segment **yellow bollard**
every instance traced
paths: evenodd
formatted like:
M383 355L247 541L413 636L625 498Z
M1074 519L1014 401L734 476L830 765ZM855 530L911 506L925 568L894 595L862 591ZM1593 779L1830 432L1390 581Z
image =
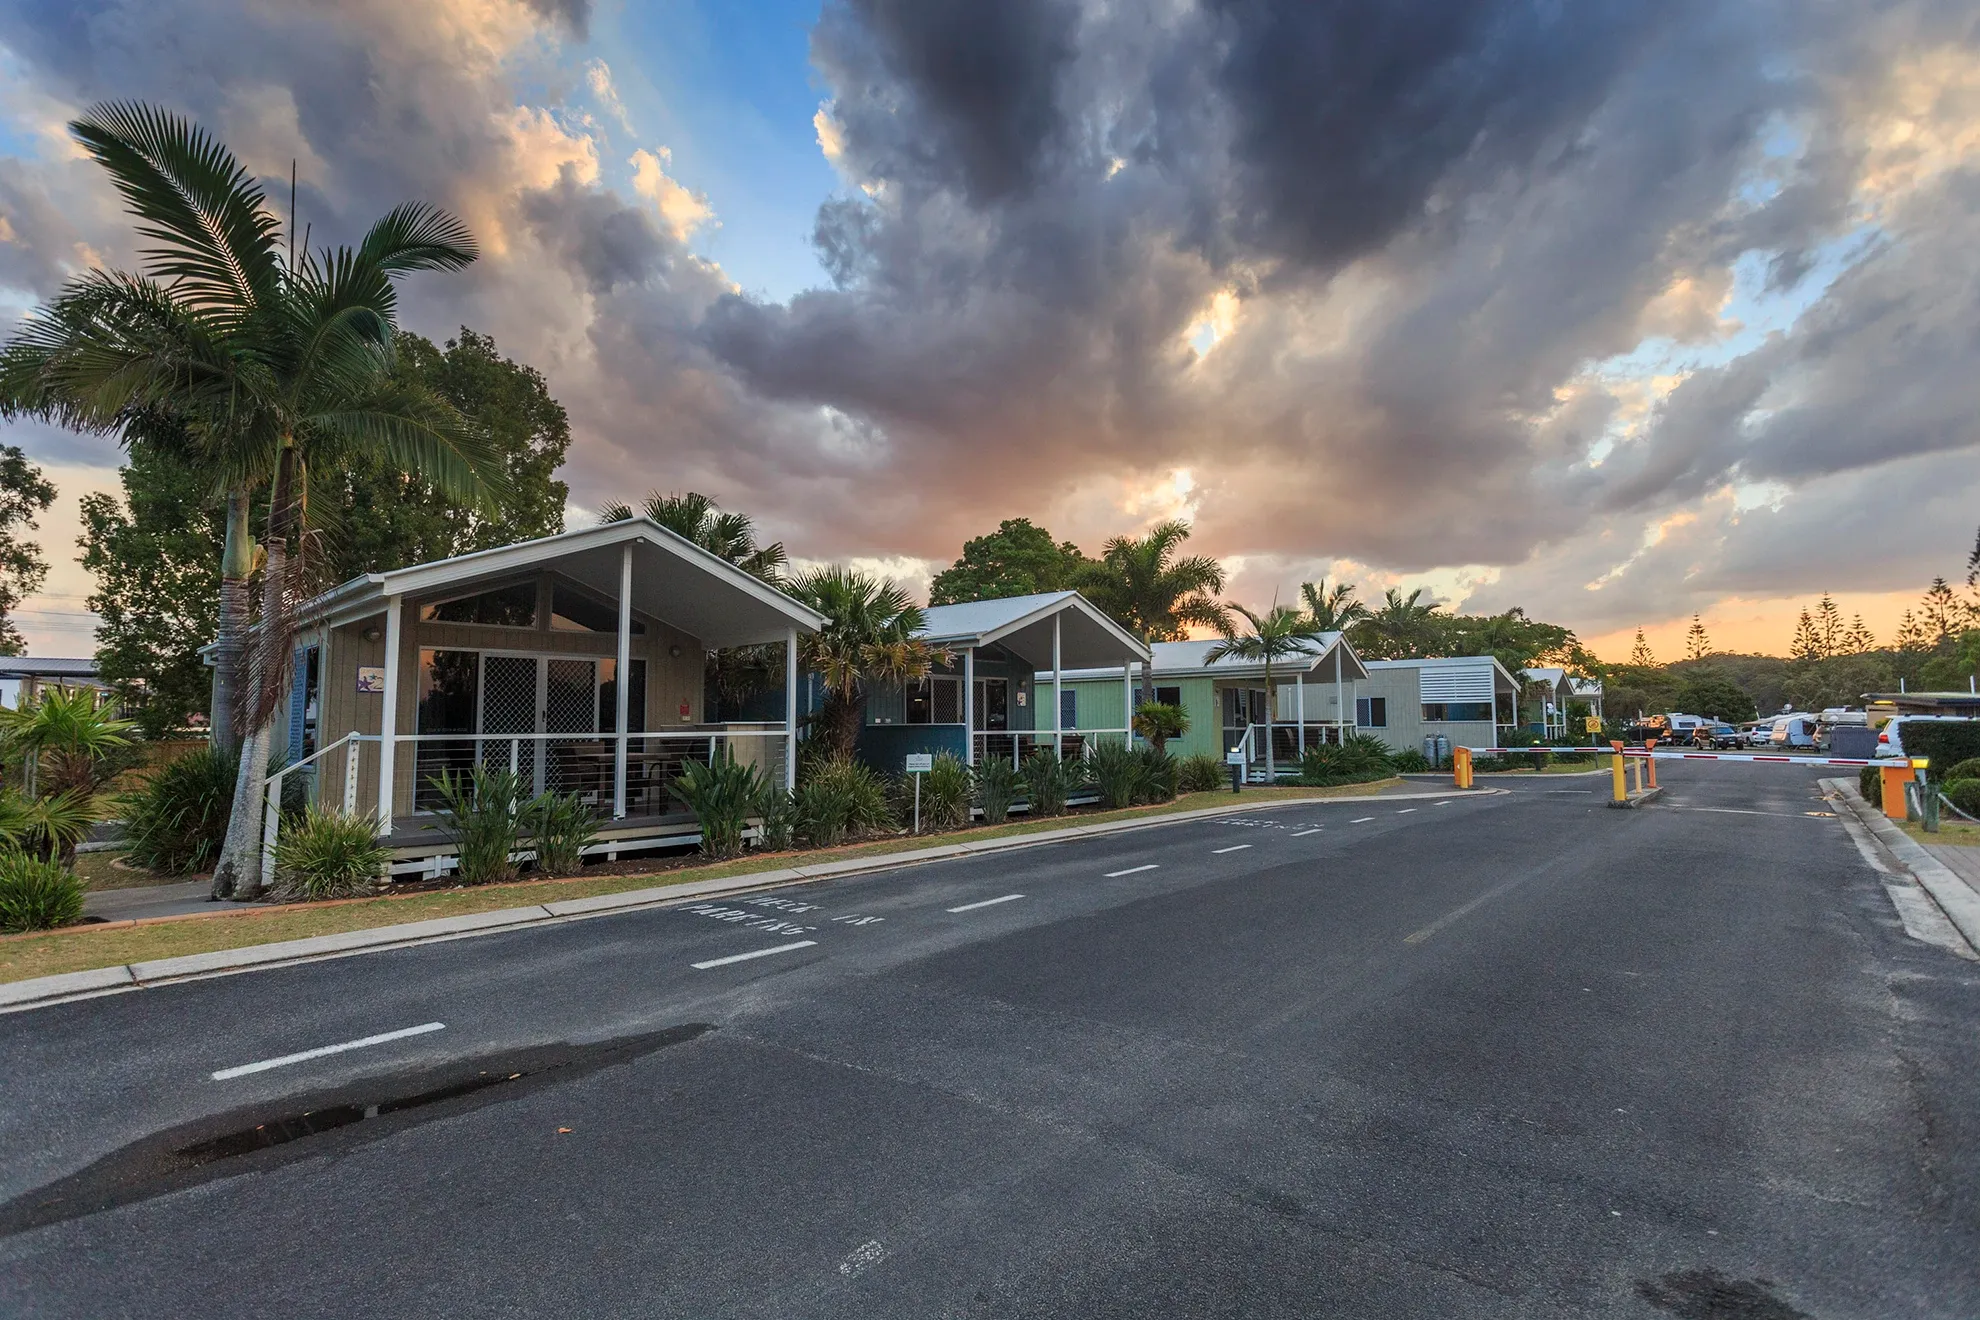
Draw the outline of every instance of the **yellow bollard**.
M1613 796L1615 801L1621 802L1627 799L1625 760L1618 742L1613 758L1612 776Z
M1898 821L1904 821L1907 817L1905 797L1905 785L1911 781L1913 772L1909 763L1885 764L1881 767L1882 803L1885 816Z
M1460 789L1470 789L1473 785L1473 771L1471 750L1466 747L1455 747L1452 752L1454 779L1455 786Z

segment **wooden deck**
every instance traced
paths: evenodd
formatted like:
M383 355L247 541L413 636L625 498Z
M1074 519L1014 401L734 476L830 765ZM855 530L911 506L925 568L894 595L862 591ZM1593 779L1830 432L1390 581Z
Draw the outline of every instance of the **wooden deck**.
M656 815L630 815L622 819L601 821L595 829L596 841L586 854L614 860L620 850L635 852L664 848L687 847L699 844L699 828L693 814L682 811ZM436 875L447 869L456 849L436 816L420 815L407 819L395 819L393 831L382 840L391 855L391 870L398 875L421 873Z

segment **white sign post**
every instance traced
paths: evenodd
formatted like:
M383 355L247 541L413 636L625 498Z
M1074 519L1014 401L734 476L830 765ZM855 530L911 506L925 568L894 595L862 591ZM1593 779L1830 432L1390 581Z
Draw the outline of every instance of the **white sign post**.
M1226 763L1231 769L1233 793L1240 792L1242 780L1247 763L1246 753L1241 747L1227 752Z
M929 753L907 754L905 761L905 772L913 778L914 786L914 811L913 834L919 835L919 806L921 777L932 770L933 754Z

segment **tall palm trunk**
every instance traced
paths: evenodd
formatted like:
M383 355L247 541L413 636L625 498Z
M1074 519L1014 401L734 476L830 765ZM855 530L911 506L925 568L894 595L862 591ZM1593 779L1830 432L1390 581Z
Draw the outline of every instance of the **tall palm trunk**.
M289 615L283 596L287 583L287 554L296 477L297 452L292 437L286 437L271 489L263 572L261 630L249 664L248 699L243 708L252 721L243 748L225 842L213 876L213 896L245 901L257 898L271 878L261 874L260 831L265 800L265 778L273 749L276 719L283 707L266 695L280 689L286 676L288 648L273 634L284 627Z
M221 752L238 752L241 742L237 708L241 692L241 669L249 617L249 595L254 543L249 526L249 494L244 488L230 491L227 497L225 546L222 559L214 679L211 692L210 725L212 742Z

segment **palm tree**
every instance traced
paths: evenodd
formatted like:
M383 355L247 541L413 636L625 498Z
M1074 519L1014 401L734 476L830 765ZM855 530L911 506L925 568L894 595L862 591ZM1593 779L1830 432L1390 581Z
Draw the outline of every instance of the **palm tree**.
M1441 606L1433 602L1422 602L1423 588L1414 589L1405 597L1394 587L1385 592L1384 602L1353 627L1353 644L1360 654L1383 659L1410 658L1425 655L1434 644L1433 626L1441 616Z
M1140 538L1116 537L1106 542L1100 562L1079 573L1076 584L1100 607L1145 643L1183 639L1190 624L1224 629L1229 617L1214 597L1224 589L1226 578L1222 565L1208 555L1174 559L1177 548L1190 537L1190 525L1177 519L1160 523ZM1140 704L1153 702L1152 666L1143 665Z
M823 679L825 701L814 725L830 757L851 757L863 720L866 685L873 682L910 683L924 679L936 661L946 661L948 655L914 638L923 621L922 611L896 583L840 567L824 567L801 574L789 584L788 593L828 617L828 625L800 641L800 661Z
M1262 616L1241 605L1229 606L1249 627L1240 631L1233 620L1227 620L1222 630L1223 639L1209 649L1203 660L1206 667L1229 657L1263 664L1267 699L1265 705L1267 783L1274 782L1276 772L1273 743L1273 711L1275 696L1272 671L1274 662L1312 653L1310 647L1321 631L1306 612L1276 603Z
M97 270L73 282L29 320L0 360L0 398L19 401L73 426L119 431L137 417L160 412L182 426L191 457L226 495L230 528L222 568L223 647L235 693L228 712L246 733L228 840L214 879L216 895L251 896L260 888L257 819L273 714L287 683L293 605L304 593L303 561L289 554L306 526L311 466L334 468L361 454L380 456L457 498L487 500L495 493L501 468L483 440L444 399L393 378L397 277L414 271L459 269L476 259L474 242L457 219L424 204L401 204L373 225L358 247L283 255L283 234L258 186L223 145L182 118L135 103L100 105L70 126L73 134L110 175L148 240L144 275ZM249 497L266 487L262 613L244 669L239 655L251 553L245 527Z
M780 586L789 564L782 542L758 545L754 521L744 514L721 511L712 498L694 491L664 495L657 491L649 494L639 508L638 513L762 580ZM635 509L621 501L604 504L599 515L602 522L622 521L635 516Z
M1308 617L1319 632L1343 632L1356 623L1369 617L1371 612L1367 605L1356 598L1356 588L1345 582L1339 582L1330 587L1324 578L1319 583L1307 582L1301 584L1300 591Z

